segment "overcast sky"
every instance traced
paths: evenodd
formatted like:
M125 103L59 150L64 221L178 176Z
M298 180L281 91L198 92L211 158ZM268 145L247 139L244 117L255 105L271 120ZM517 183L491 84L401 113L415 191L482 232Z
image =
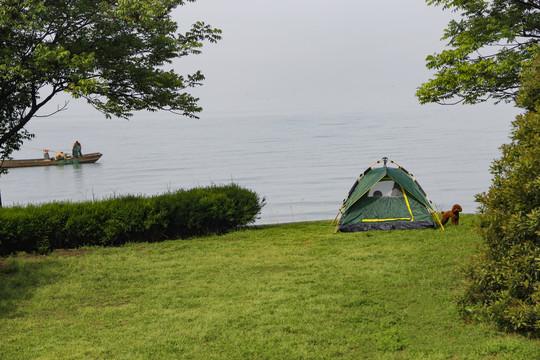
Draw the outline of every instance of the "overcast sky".
M222 30L223 39L216 44L205 43L202 55L191 55L175 60L172 65L177 73L188 74L200 70L206 77L203 86L188 91L200 98L199 104L204 108L201 118L242 113L252 115L273 113L288 114L322 112L339 115L339 113L361 113L382 114L389 112L406 111L410 113L431 111L437 113L441 111L456 113L466 112L465 117L481 113L485 116L489 112L508 120L517 112L513 105L500 105L494 108L491 103L482 105L445 107L434 104L420 106L415 96L416 89L434 74L425 67L425 57L445 49L446 44L441 39L448 23L456 14L438 7L429 6L423 0L199 0L176 9L173 14L181 32L188 30L195 21L202 21ZM67 95L57 96L42 112L50 113L70 99L68 110L57 114L58 118L86 117L103 118L101 114L81 100L73 100ZM164 112L150 113L142 112L134 116L162 117Z
M428 6L424 0L280 0L265 1L243 0L201 0L176 9L175 16L182 30L199 19L223 31L223 40L216 44L205 44L202 55L183 58L175 63L175 69L183 74L199 68L206 77L205 85L195 92L207 113L250 111L351 111L418 106L414 93L417 87L431 75L425 67L426 56L442 49L445 44L440 40L444 29L453 14L438 7Z

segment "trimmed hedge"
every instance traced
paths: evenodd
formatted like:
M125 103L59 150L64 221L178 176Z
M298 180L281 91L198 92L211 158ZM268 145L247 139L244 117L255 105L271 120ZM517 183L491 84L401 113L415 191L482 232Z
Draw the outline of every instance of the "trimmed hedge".
M130 242L151 242L174 238L184 238L226 232L254 222L264 204L257 194L234 184L222 186L214 186L184 190L148 198L130 195L100 201L76 203L51 203L38 206L14 207L0 209L0 255L6 255L17 252L45 253L57 248L75 248L83 246L103 246L118 245Z

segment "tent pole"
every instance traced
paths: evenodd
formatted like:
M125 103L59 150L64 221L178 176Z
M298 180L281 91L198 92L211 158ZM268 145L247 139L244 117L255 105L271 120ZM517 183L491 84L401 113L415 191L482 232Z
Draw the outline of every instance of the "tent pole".
M439 218L438 213L434 211L434 214L443 231L445 230L443 225L440 219Z
M338 218L338 217L340 214L344 206L345 202L344 200L343 204L339 210L331 224L332 227L336 221Z

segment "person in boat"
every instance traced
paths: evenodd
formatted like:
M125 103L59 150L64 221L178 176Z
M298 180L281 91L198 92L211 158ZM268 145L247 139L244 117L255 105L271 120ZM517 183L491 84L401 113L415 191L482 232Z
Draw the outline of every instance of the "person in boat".
M64 159L64 153L62 152L58 152L55 157L56 160L59 160Z
M81 144L77 141L76 141L73 146L72 153L73 157L78 158L79 156L83 156L82 152L82 148Z
M44 152L44 159L50 159L49 150L45 149Z

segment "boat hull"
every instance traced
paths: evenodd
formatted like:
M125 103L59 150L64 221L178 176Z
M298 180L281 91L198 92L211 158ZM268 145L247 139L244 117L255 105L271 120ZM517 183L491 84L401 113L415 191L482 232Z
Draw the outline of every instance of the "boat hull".
M100 153L91 153L80 157L76 158L71 157L67 159L63 159L57 160L52 158L50 159L42 159L44 158L34 159L8 160L0 161L0 168L16 168L25 167L48 166L68 165L90 163L94 163L103 155Z

